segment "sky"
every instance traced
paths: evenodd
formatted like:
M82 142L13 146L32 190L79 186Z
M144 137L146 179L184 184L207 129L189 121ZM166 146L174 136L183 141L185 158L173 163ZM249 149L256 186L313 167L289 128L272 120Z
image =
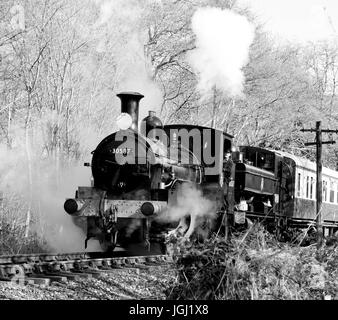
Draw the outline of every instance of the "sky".
M275 36L288 41L303 43L309 41L317 41L335 38L338 39L338 0L238 0L240 4L247 4L252 8L259 20L265 24L265 30L272 32Z

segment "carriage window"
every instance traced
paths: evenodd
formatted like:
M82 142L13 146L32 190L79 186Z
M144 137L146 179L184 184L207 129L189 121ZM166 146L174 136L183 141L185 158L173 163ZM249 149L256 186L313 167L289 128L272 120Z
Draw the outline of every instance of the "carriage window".
M309 176L307 176L306 179L306 198L309 198Z
M335 188L335 184L334 182L330 182L330 202L332 203L334 202L334 198L335 190L334 192Z
M327 201L327 181L323 181L323 201Z
M301 195L301 173L298 173L298 177L297 190L297 196L300 197ZM337 191L338 193L338 190Z
M313 185L313 199L317 200L316 199L316 178L314 178Z
M313 186L314 184L313 177L311 177L310 188L310 199L313 199Z

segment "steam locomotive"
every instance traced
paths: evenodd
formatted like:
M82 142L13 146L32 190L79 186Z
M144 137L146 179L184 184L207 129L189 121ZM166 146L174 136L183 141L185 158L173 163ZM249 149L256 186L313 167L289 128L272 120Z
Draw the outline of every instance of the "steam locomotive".
M230 225L236 226L246 224L248 219L260 219L280 230L290 225L307 226L315 221L315 175L314 164L283 152L247 146L234 149L232 136L223 131L205 127L179 124L163 125L160 119L151 110L138 129L139 102L144 96L134 92L125 92L117 95L121 101L121 115L117 121L119 130L104 138L92 153L91 167L93 179L92 187L79 187L74 198L67 199L64 204L64 209L86 233L85 248L88 240L92 238L99 241L104 251L112 251L118 245L128 250L132 246L138 246L148 252L155 250L165 251L165 240L168 232L180 229L183 234L190 236L194 233L196 220L193 214L182 217L174 223L165 217L172 212L169 208L175 208L184 186L189 185L196 189L207 199L213 203L214 218L212 224L207 224L210 232L217 230L227 231ZM338 218L335 213L338 207L338 173L324 167L324 226L332 233L338 228Z

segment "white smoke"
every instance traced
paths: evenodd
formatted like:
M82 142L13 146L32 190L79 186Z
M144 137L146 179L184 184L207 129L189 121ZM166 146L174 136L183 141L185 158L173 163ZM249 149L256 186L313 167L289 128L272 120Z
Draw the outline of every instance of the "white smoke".
M245 17L227 9L222 10L217 8L206 7L198 9L193 16L192 21L192 29L196 36L196 49L191 52L187 57L188 61L199 76L198 89L204 97L216 89L220 90L224 93L232 97L241 96L243 92L244 75L242 69L248 61L249 55L249 49L254 38L255 28Z
M61 166L58 170L53 159L48 158L42 161L39 157L39 152L38 148L31 145L30 150L32 157L31 163L32 177L31 183L28 178L28 161L23 146L8 150L6 146L0 144L0 189L4 194L5 199L9 199L15 195L19 196L21 205L26 210L16 211L12 209L11 213L18 227L24 227L29 203L31 207L31 215L30 220L29 235L35 233L41 238L43 238L51 249L56 252L67 252L84 251L84 243L86 236L85 232L74 224L71 217L64 211L63 206L65 199L74 197L76 191L78 186L89 186L91 174L90 169L74 163L67 167ZM98 241L93 240L88 242L88 247L86 251L101 251Z
M161 106L163 101L163 95L157 84L151 79L150 64L144 54L144 50L141 38L135 35L129 39L124 48L123 58L119 59L121 63L121 81L118 86L118 91L127 91L138 92L144 95L144 98L140 101L139 118L139 122L148 115L148 111L154 111L159 115Z
M144 8L145 3L135 0L94 0L100 9L100 15L96 24L96 27L104 31L99 44L97 50L101 52L106 51L110 52L118 62L117 67L119 77L119 81L115 91L129 91L138 92L146 96L140 101L139 120L141 120L148 115L148 111L151 110L160 113L160 108L163 101L163 95L160 89L156 83L152 78L151 69L151 63L145 53L144 46L147 40L147 31L143 24L143 19L145 15ZM116 35L116 30L120 30L116 45L112 48L106 45L107 41L106 37L110 35L112 30ZM116 100L119 105L119 99ZM152 2L152 0L146 2Z
M215 201L213 201L204 196L201 190L197 189L194 185L185 183L177 190L177 194L178 194L176 203L168 208L169 209L157 218L161 222L178 222L182 219L189 216L191 217L190 221L194 224L191 226L192 230L198 231L198 233L202 235L203 231L198 228L208 219L212 222L216 219L216 206Z
M39 219L36 223L35 229L38 234L42 235L52 249L57 252L101 251L101 248L97 240L89 240L87 249L85 250L86 231L81 228L74 223L72 218L64 211L63 206L66 198L74 198L78 186L90 186L90 180L91 174L90 169L79 165L73 165L67 168L63 167L61 171L56 171L54 167L45 161L44 166L40 164L41 175L36 185L33 199L35 208L38 206L40 210L34 210L39 212Z

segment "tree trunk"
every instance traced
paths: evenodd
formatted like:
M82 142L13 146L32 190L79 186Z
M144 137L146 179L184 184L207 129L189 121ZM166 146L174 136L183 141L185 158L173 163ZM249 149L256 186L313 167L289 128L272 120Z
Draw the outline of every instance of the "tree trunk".
M33 187L32 160L31 150L30 139L30 135L29 137L30 132L29 128L30 128L31 113L30 106L30 96L28 99L27 113L25 127L25 148L27 163L28 174L29 194L28 207L26 215L25 228L25 237L26 239L29 235L30 224L31 218L31 213L33 197Z

